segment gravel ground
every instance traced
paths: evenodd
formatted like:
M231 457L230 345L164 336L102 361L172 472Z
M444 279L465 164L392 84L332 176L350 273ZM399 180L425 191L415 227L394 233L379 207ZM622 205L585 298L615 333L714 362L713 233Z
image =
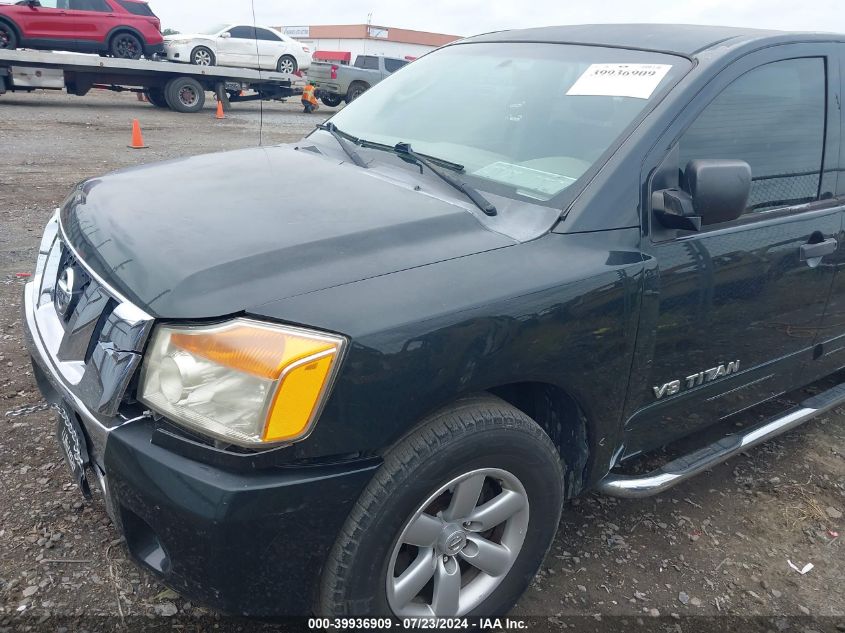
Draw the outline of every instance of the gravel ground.
M24 274L31 271L43 224L71 186L80 180L124 166L194 154L253 146L259 142L259 104L237 105L224 121L215 121L212 105L198 115L178 115L138 103L133 95L96 94L84 99L58 94L32 94L0 97L0 376L0 581L0 629L17 627L24 621L50 627L49 617L62 617L65 630L76 630L84 619L100 615L100 630L131 628L134 617L143 616L144 628L189 617L216 618L215 614L180 597L128 560L125 548L97 499L85 503L69 479L53 438L53 416L45 410L19 416L9 413L40 402L23 345L19 309ZM543 569L512 615L536 616L553 628L580 615L580 630L617 615L621 624L661 622L664 630L689 630L690 615L718 617L709 621L733 630L729 616L743 616L743 627L759 622L762 630L845 630L845 568L840 530L845 529L845 428L841 409L712 470L662 496L642 501L619 500L591 495L575 501L565 510L559 534ZM324 116L302 114L297 103L264 105L264 144L297 140ZM149 149L134 151L127 148L131 120L139 117ZM800 567L813 562L814 569L803 575L789 568L788 559Z

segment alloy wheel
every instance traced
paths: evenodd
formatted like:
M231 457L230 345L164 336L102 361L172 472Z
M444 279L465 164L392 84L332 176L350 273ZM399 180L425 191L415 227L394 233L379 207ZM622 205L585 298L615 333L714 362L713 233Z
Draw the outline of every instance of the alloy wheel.
M116 43L115 47L119 57L126 59L138 59L141 53L137 45L135 38L128 36L120 36Z
M506 577L522 548L529 520L529 506L527 494L521 482L509 472L498 469L480 469L457 476L428 498L406 522L394 547L388 567L386 583L388 603L397 617L420 617L465 615L480 605Z
M204 49L200 49L195 51L193 57L193 62L195 65L206 66L212 66L211 56L210 52Z
M284 73L291 74L295 72L296 68L296 62L291 58L286 56L279 60L277 69L279 73Z

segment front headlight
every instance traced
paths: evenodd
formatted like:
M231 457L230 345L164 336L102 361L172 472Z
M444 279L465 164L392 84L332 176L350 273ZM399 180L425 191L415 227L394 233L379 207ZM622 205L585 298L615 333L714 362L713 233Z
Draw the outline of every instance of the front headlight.
M244 319L237 319L219 325L187 327L158 326L155 331L142 367L139 400L179 424L237 445L250 447L300 440L309 433L323 403L339 364L345 341L342 337Z

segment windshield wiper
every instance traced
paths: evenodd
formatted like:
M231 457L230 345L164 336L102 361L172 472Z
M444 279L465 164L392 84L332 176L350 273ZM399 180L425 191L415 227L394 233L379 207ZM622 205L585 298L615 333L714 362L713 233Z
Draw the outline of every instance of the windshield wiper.
M397 143L393 149L400 157L408 157L417 163L424 166L452 187L463 193L482 211L489 216L497 216L497 208L477 190L467 183L460 180L436 166L433 162L443 163L451 166L454 171L463 172L463 166L438 159L431 159L414 151L409 143Z
M320 130L326 131L334 137L343 150L355 165L367 169L369 166L354 149L350 147L349 142L343 137L341 132L332 122L315 125Z

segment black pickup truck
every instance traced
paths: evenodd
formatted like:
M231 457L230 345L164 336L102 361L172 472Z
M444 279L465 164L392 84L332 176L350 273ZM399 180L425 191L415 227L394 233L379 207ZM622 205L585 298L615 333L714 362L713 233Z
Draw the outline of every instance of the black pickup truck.
M508 612L528 585L551 545L565 501L591 490L624 497L649 496L845 402L845 385L821 393L754 426L736 427L729 417L845 367L845 170L842 99L845 37L689 26L608 25L548 28L481 35L434 51L372 89L297 144L245 150L126 170L76 186L48 225L24 304L26 329L40 387L59 410L58 439L85 494L97 485L134 558L178 591L228 612L264 616L282 614L421 616L465 616ZM708 437L648 474L630 474L630 458L697 436Z

